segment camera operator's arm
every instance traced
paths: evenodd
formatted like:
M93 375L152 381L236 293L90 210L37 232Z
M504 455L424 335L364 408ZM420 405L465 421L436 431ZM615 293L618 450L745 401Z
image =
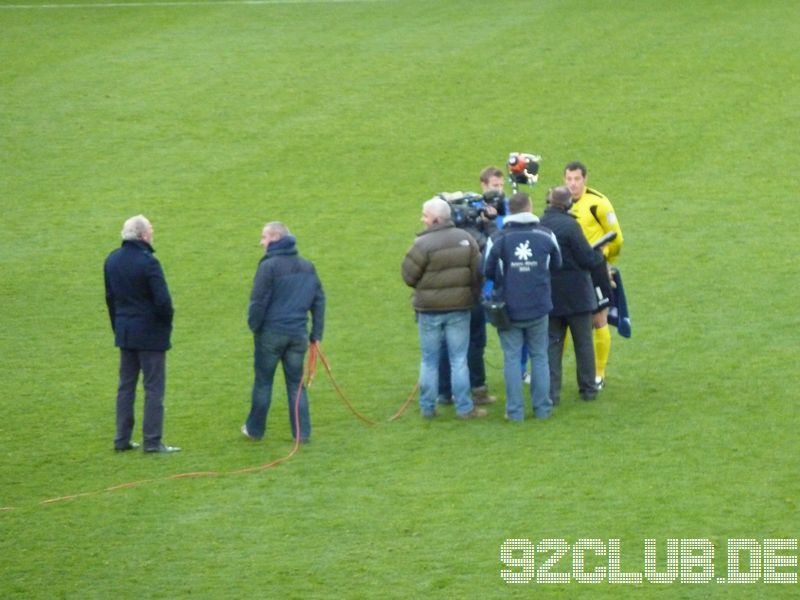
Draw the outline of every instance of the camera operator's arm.
M495 220L497 216L497 211L494 207L487 205L483 212L482 212L478 221L478 226L480 230L487 238L491 238L498 230Z

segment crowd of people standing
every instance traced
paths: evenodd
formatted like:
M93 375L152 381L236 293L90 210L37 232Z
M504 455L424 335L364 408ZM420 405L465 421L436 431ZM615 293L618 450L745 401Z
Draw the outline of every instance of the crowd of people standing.
M510 198L503 196L503 170L488 166L479 177L484 198L493 197L474 219L453 221L453 204L443 194L424 202L421 219L425 227L407 253L402 264L402 279L413 289L412 302L418 324L421 354L420 379L420 410L425 419L439 416L437 405L454 403L459 419L486 417L487 410L478 406L495 403L497 397L489 394L485 373L486 315L482 300L492 299L505 315L497 328L503 353L505 390L505 418L510 421L524 420L523 381L530 361L530 394L533 416L545 420L561 400L563 355L568 331L573 341L579 398L594 401L604 386L611 340L607 315L614 298L611 263L617 258L624 238L611 202L597 190L587 186L587 168L582 162L569 162L564 169L564 185L549 190L541 218L534 213L530 195L516 190L518 181L533 184L538 178L537 156L514 154L509 162L509 177L516 191Z
M470 218L453 220L453 203L441 195L423 203L421 220L424 226L402 262L402 278L413 289L412 303L418 325L420 349L419 402L423 418L439 417L439 405L454 404L458 419L484 418L497 397L489 393L484 357L487 338L487 313L482 301L489 300L504 318L492 321L497 328L504 360L505 418L511 422L525 419L524 382L529 367L531 408L535 418L547 419L561 400L562 360L568 330L574 343L579 398L594 401L604 385L610 345L608 315L614 296L610 264L619 253L624 238L610 200L587 184L587 169L580 161L566 164L563 185L550 190L542 217L535 216L530 195L516 190L516 183L534 184L538 177L538 156L515 154L509 161L509 176L516 192L509 199L505 197L503 170L489 166L480 173L481 194L471 195ZM132 440L136 387L141 373L144 385L143 450L148 453L175 453L181 449L162 442L167 349L169 351L174 309L164 273L154 254L152 223L140 214L124 222L121 247L110 254L104 264L105 295L111 327L120 353L114 449L123 453L142 446ZM307 394L302 381L304 359L309 346L319 344L324 329L325 295L314 265L299 255L295 238L283 223L274 220L263 227L261 241L264 252L254 278L247 317L254 341L254 376L250 411L240 431L245 438L257 441L265 436L274 375L279 364L283 367L292 435L298 443L310 443L311 426Z

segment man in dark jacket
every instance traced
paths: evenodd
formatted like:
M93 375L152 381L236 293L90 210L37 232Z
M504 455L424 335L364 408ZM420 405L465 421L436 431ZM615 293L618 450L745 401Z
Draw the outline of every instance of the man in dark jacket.
M309 344L318 344L322 339L324 324L325 298L322 286L313 264L298 255L296 240L282 222L269 222L262 229L261 245L265 248L265 255L260 261L253 283L248 312L248 325L254 335L254 364L255 376L252 393L250 414L241 429L242 435L258 441L265 435L267 417L271 402L273 379L278 363L282 363L288 399L290 424L293 437L303 443L309 442L311 430L307 391L302 382L304 357ZM310 335L307 330L309 311L313 317ZM299 429L296 421L299 414Z
M134 408L136 388L140 370L143 374L145 397L143 425L144 452L177 452L180 448L164 445L162 441L166 351L171 347L170 338L172 328L173 310L171 298L160 263L152 254L153 227L144 216L139 215L126 220L122 232L122 247L111 253L105 261L104 272L106 301L116 344L120 349L119 383L116 404L116 433L114 444L116 451L133 450L140 445L130 440L134 423Z
M439 374L438 368L442 342L446 340L450 365L452 389L458 418L466 419L486 416L486 410L475 407L470 396L470 383L467 359L470 330L470 311L479 296L481 280L479 269L480 257L477 244L473 237L454 225L449 204L440 198L433 198L423 204L422 221L426 226L407 253L402 264L402 277L407 285L414 288L413 306L417 314L421 351L420 384L420 406L423 417L430 418L437 416L436 406Z
M562 379L562 358L567 327L570 331L575 351L578 388L581 399L594 400L597 394L595 379L595 362L593 340L592 313L598 308L590 273L592 269L604 263L602 252L592 249L575 217L568 212L572 204L572 197L568 188L561 186L550 191L547 199L548 205L541 220L542 225L548 227L556 235L562 254L562 268L552 275L552 291L553 309L550 314L549 325L549 343L550 397L554 405L559 404Z
M524 420L524 405L522 399L522 382L519 369L523 343L527 346L531 361L531 399L535 416L540 419L549 418L552 408L549 393L549 372L547 355L548 341L548 313L552 310L550 272L561 267L561 257L558 244L552 232L540 225L539 220L531 211L531 201L526 193L516 193L509 201L510 216L506 217L503 228L494 241L484 266L486 277L494 282L494 297L505 302L511 322L510 327L498 330L504 357L504 375L506 390L506 416L511 422Z

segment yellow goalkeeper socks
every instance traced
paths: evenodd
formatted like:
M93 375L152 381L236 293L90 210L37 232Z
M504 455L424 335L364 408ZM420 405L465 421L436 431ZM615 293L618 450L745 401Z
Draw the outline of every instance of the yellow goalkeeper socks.
M602 328L594 330L594 342L596 369L596 376L601 379L605 379L605 371L609 359L611 342L611 338L609 326L607 325Z

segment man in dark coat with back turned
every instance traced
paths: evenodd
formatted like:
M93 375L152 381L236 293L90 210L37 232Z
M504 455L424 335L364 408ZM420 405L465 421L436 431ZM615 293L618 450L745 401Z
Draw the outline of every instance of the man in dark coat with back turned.
M241 432L246 438L259 441L265 435L268 413L271 405L273 381L278 364L282 364L288 401L290 426L294 439L301 444L310 442L311 425L307 391L302 382L304 356L310 344L318 345L322 338L324 327L325 297L321 282L313 264L299 255L295 238L283 223L275 221L266 224L262 230L261 245L265 249L254 278L248 311L248 324L254 335L254 381L251 397L251 409ZM307 331L309 312L312 318L311 331Z
M540 222L555 234L562 253L562 268L551 275L553 308L549 320L549 341L550 397L554 405L559 404L562 379L562 361L567 327L570 330L575 350L578 387L580 396L583 400L594 400L597 394L595 379L595 361L593 341L592 314L598 307L590 272L593 268L603 263L603 253L592 249L575 217L568 212L572 202L570 191L565 187L556 187L549 192L547 200L548 205Z
M510 323L508 327L497 328L503 353L506 396L506 418L510 421L523 421L525 413L520 372L523 345L527 347L530 356L531 374L530 396L534 414L539 419L549 419L552 409L549 391L548 350L548 315L552 308L551 289L551 272L561 268L561 254L555 235L540 224L540 220L532 212L529 194L518 192L511 197L508 206L510 214L505 218L503 228L493 240L493 244L484 264L485 277L494 282L493 297L505 303Z
M119 452L136 449L140 444L130 441L134 422L134 408L136 388L140 370L143 374L145 397L143 428L144 452L177 452L180 448L163 445L162 440L166 352L171 346L170 339L174 309L161 265L153 255L153 229L151 223L140 214L124 222L122 233L122 247L111 253L105 261L104 270L106 301L116 344L120 349L119 383L116 404L116 434L113 447Z

